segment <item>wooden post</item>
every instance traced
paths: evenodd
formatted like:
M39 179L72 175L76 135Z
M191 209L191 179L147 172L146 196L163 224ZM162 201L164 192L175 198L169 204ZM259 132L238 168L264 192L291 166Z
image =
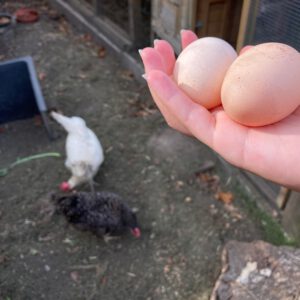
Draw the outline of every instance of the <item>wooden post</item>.
M249 19L251 3L251 0L244 0L243 3L242 11L241 16L239 31L238 36L236 49L238 53L244 45L245 37L247 29L247 27Z
M281 210L284 210L286 206L288 201L291 194L291 190L285 187L281 187L280 190L280 191L277 197L276 202L278 206Z

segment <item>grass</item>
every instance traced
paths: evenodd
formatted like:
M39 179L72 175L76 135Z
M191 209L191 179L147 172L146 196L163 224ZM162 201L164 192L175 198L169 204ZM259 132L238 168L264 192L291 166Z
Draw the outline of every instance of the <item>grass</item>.
M233 190L235 195L240 201L242 207L253 221L260 224L263 231L265 241L277 246L285 245L290 246L296 247L300 245L299 241L290 238L285 232L278 221L276 219L260 208L258 206L254 199L250 196L248 192L242 187L240 183L233 183Z

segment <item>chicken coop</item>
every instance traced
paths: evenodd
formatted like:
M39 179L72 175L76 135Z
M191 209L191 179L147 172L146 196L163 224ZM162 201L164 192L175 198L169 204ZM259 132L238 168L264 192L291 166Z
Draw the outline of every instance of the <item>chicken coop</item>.
M180 29L192 29L199 37L212 36L220 37L228 42L239 51L246 44L256 44L270 41L286 43L300 50L300 1L260 0L119 0L110 1L106 0L50 0L80 27L92 33L103 43L118 55L123 63L133 71L139 78L143 71L137 52L138 49L152 44L155 38L165 39L171 43L178 55L180 51ZM300 223L295 224L294 220L300 219L300 206L296 209L287 205L289 199L297 198L298 194L249 173L243 172L244 176L264 195L269 206L280 212L284 212L288 224L292 220L293 233L299 235Z
M238 34L242 7L242 1L238 0L205 0L199 1L195 0L187 1L177 1L171 0L167 1L159 0L153 0L152 4L151 25L152 39L157 36L169 41L174 47L179 54L180 50L180 29L190 29L197 33L198 37L211 36L219 37L229 42L235 48Z
M133 49L139 48L149 44L150 30L151 4L151 0L117 0L113 1L103 0L71 0L67 1L57 0L50 0L54 5L60 8L65 14L76 22L76 24L89 31L101 40L105 42L117 52L124 51L130 52Z

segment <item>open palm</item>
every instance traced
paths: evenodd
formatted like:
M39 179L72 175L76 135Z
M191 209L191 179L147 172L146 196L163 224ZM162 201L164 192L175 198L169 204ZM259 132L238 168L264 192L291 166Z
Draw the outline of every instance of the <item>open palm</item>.
M173 128L186 134L192 135L210 147L233 165L243 168L280 184L300 190L300 108L283 120L272 125L260 127L246 127L235 122L228 117L221 106L210 111L190 99L176 84L171 77L175 61L175 56L172 48L165 40L156 40L153 48L146 48L140 51L145 69L146 79L153 98L169 125ZM182 49L198 38L193 32L185 30L181 32Z

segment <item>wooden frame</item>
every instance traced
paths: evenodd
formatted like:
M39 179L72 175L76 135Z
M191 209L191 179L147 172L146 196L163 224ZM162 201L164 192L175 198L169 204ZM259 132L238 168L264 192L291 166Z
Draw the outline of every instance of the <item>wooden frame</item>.
M237 52L239 52L243 46L250 42L250 41L253 36L255 28L256 18L259 5L259 0L244 0L242 10L240 24L236 48Z

